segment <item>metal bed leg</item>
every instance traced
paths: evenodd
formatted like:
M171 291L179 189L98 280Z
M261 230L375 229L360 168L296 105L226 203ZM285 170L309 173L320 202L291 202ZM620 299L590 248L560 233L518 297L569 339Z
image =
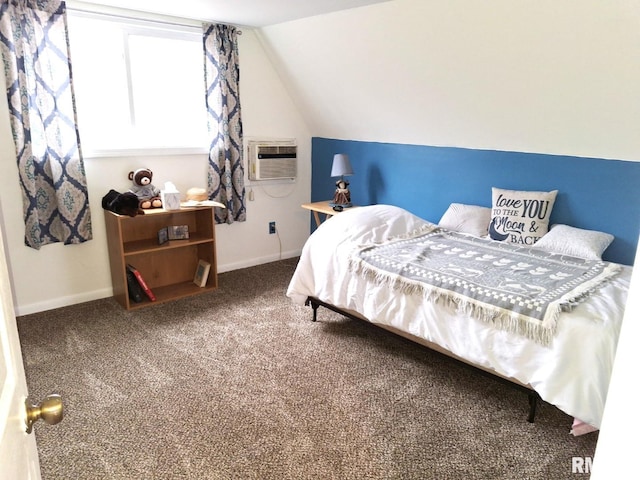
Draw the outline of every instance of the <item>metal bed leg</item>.
M540 398L538 393L534 391L533 391L528 394L529 401L529 407L530 405L529 414L527 420L530 423L534 423L534 420L536 412L538 400Z
M311 305L311 306L313 310L313 316L312 321L315 322L317 321L317 312L320 305L312 300L309 296L305 301L305 305L307 306Z

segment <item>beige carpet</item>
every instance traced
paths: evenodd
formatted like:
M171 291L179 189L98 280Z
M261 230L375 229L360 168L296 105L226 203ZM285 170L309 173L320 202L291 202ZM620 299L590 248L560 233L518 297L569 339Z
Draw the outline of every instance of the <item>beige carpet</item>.
M67 417L58 426L35 425L44 479L545 479L577 478L571 472L572 456L593 456L598 433L576 438L569 435L571 419L554 407L542 402L534 424L527 423L527 395L446 360L436 354L364 322L347 319L321 308L318 323L311 322L311 309L294 305L283 295L296 262L287 260L220 275L219 291L128 313L110 298L18 318L18 323L30 392L34 400L54 391L63 395Z

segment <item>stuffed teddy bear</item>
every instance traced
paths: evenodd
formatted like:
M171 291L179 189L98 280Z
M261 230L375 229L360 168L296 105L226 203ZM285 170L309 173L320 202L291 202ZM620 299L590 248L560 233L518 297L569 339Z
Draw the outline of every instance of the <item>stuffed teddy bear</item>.
M102 205L103 209L108 210L120 215L127 215L134 218L137 214L144 214L144 212L139 206L139 199L134 193L130 192L121 193L112 189L102 198Z
M160 189L157 188L151 183L153 175L152 171L147 168L141 168L129 173L128 178L133 182L133 186L129 191L136 194L139 200L139 205L141 209L158 208L162 207L162 201L160 197Z

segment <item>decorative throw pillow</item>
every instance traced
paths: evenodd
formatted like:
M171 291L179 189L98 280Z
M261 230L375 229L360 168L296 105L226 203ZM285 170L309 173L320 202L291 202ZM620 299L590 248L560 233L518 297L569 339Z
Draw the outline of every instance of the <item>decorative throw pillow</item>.
M550 215L553 208L558 191L554 190L549 192L505 190L493 187L492 192L492 209L491 222L489 228L489 235L494 240L502 241L531 246L547 233Z
M591 230L587 230L560 224L557 224L552 226L548 233L534 245L536 247L549 252L572 256L592 260L600 260L603 253L613 241L615 237L607 233Z
M482 237L486 237L491 216L491 209L486 207L456 203L452 203L443 215L438 224L440 226L447 229L470 234Z

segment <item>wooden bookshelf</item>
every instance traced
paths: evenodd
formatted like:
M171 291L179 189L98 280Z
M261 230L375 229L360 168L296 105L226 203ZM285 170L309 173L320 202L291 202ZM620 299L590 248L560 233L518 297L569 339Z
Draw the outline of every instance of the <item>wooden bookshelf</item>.
M123 216L104 210L114 298L127 310L140 308L214 290L218 287L215 236L215 223L212 206L183 208L179 210L149 209L145 214L134 217ZM141 274L145 281L156 297L156 301L152 302L146 298L138 304L129 298L127 286L126 271L126 264L132 264ZM171 240L161 245L158 241L158 231L165 227L175 225L188 225L189 239ZM212 264L205 287L199 287L193 283L196 267L201 259Z

